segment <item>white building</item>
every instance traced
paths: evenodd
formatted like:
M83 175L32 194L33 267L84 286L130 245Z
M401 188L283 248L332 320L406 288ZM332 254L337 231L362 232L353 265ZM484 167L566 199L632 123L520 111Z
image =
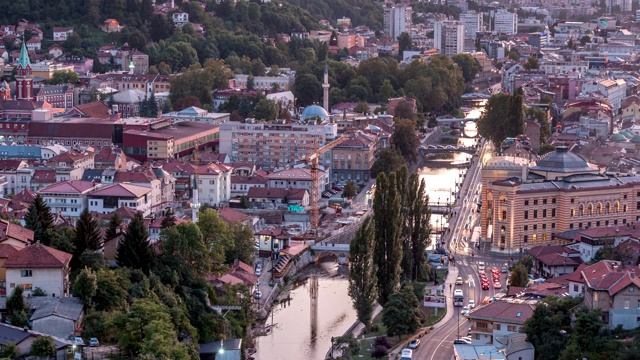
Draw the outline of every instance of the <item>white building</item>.
M177 12L172 15L172 19L175 26L177 27L181 27L185 25L189 22L189 17L188 13L184 12Z
M19 285L23 287L25 296L30 296L34 289L39 288L45 291L48 296L57 297L68 296L69 290L69 265L72 255L37 243L26 247L8 257L3 266L6 270L6 275L7 293L10 293Z
M293 83L294 85L295 75L283 75L279 76L253 76L253 89L257 90L270 91L277 87L278 91L287 91L291 90ZM236 82L238 87L242 89L247 88L247 82L249 78L249 75L243 74L236 74L234 78Z
M197 186L198 190L199 201L203 203L214 205L229 201L231 198L231 180L232 168L228 165L211 163L211 164L199 166L196 170L198 175L198 182Z
M69 35L73 33L73 27L53 27L53 41L66 41Z
M613 106L613 110L615 113L619 113L621 109L621 105L622 101L626 96L627 85L625 80L619 79L615 80L609 79L599 79L601 80L588 81L582 84L582 94L587 94L598 93L608 100Z
M465 36L475 39L477 35L477 32L484 31L483 17L483 13L479 13L475 11L470 11L460 14L460 21L464 26L464 32Z
M152 206L151 188L142 186L125 183L115 183L117 184L106 185L92 192L88 196L89 211L94 211L103 214L110 213L123 206L142 212L144 216L150 215Z
M412 22L412 8L409 6L396 6L388 3L384 8L384 33L394 40L397 40L401 33L405 32L410 33L410 30Z
M43 197L44 202L50 207L52 214L60 214L66 217L78 218L85 207L88 207L88 194L100 185L89 181L75 180L59 181L46 187L37 192Z
M305 189L311 193L312 187L311 168L291 168L267 175L268 183L268 188L302 189ZM324 171L318 170L319 179L318 180L318 194L322 194L329 182L329 173Z
M162 117L166 118L170 118L173 123L181 121L190 121L201 122L209 124L219 124L230 120L230 113L211 113L206 110L193 106L192 106L179 111L162 114Z
M494 31L500 33L504 33L512 35L517 33L517 25L518 17L516 13L511 13L504 9L499 9L494 16Z
M458 21L437 21L434 25L434 47L442 54L450 56L464 52L464 25Z

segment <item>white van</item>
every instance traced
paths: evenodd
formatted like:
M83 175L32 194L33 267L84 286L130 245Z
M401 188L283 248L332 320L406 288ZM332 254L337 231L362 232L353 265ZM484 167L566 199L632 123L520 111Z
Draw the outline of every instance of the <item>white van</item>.
M485 263L483 262L478 262L478 270L480 271L484 271L485 269Z
M400 360L412 360L412 350L407 348L403 348L405 349L402 349Z

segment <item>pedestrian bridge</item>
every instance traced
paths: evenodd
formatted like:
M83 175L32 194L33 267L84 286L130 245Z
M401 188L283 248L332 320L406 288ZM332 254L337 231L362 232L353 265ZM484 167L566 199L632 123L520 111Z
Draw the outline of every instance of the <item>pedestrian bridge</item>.
M452 118L437 118L436 120L439 126L440 125L458 125L463 126L468 122L477 122L478 118L456 118L450 117Z

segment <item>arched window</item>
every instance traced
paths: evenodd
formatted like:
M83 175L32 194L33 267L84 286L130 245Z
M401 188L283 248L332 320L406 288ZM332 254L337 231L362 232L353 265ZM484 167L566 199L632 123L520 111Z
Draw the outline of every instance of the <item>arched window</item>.
M588 207L588 215L590 216L594 215L594 209L593 204L589 204Z
M578 212L580 217L584 216L584 207L581 203L581 205L579 205L579 210Z

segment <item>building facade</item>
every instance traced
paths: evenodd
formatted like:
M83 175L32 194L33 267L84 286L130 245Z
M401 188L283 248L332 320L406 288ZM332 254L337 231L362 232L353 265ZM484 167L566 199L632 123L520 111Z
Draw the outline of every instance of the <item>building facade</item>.
M446 21L437 21L434 25L434 47L442 54L449 56L462 53L464 49L464 26L461 22L448 20Z
M412 7L403 5L398 6L388 3L384 8L384 28L385 34L389 36L392 40L397 40L401 33L405 32L409 33L412 22Z
M471 38L476 39L477 33L484 30L483 18L483 14L475 11L468 11L460 14L460 21L464 26L464 32L465 36Z
M500 33L504 33L512 35L517 33L517 27L518 17L516 13L511 13L504 9L500 9L494 13L494 31Z
M375 153L378 147L378 140L376 136L371 134L358 131L351 134L347 134L348 139L333 149L332 154L331 177L332 181L341 181L352 180L358 182L367 182L370 178L370 170L375 160Z
M484 164L482 174L481 236L494 250L515 253L539 245L553 244L560 241L552 239L552 234L577 229L604 226L623 226L639 220L640 208L640 176L612 177L601 175L598 169L589 165L585 160L574 154L569 153L566 147L558 147L555 151L538 160L537 164L529 164L528 160L518 157L497 157Z

